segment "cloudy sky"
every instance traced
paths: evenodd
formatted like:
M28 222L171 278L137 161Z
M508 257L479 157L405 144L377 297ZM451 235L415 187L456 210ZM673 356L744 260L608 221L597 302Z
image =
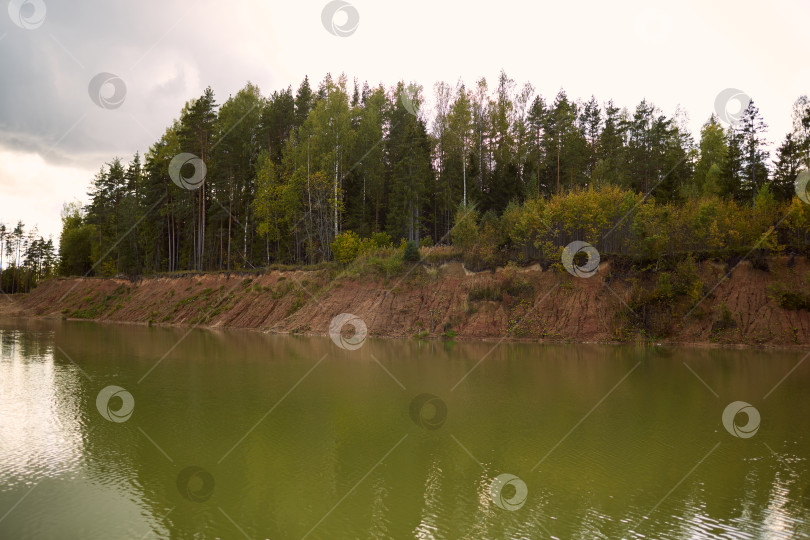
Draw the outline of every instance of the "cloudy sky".
M754 99L770 128L768 138L778 143L790 127L791 105L799 95L810 93L810 64L807 60L807 24L810 19L810 4L807 0L654 2L637 0L556 2L429 0L402 2L354 0L331 19L338 29L353 26L352 7L360 22L344 36L333 35L323 23L326 0L132 1L88 0L3 0L9 10L0 10L0 222L38 225L41 234L59 236L61 205L70 199L85 202L89 181L101 165L115 156L128 158L137 150L145 152L187 101L212 85L220 103L250 80L267 94L290 85L295 89L306 74L316 84L328 72L390 86L400 79L422 84L429 95L435 81L472 83L483 75L494 85L501 68L521 86L527 80L550 101L561 87L573 98L594 96L631 109L645 97L671 116L678 105L689 114L689 125L696 137L700 126L713 111L716 96L726 88L738 88ZM101 96L112 108L96 105L89 92L92 81L109 80L112 75L118 78L101 87Z

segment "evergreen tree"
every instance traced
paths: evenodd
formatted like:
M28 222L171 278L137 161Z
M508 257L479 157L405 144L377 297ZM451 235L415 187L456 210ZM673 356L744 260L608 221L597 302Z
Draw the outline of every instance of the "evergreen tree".
M363 93L362 106L358 106L358 120L356 128L356 138L349 161L355 165L348 173L346 184L347 192L356 194L346 200L347 228L355 231L364 236L381 231L384 225L384 217L386 198L385 157L385 129L389 106L385 90L381 85L372 90L368 89Z
M423 209L427 202L426 197L428 181L432 177L431 146L425 125L421 119L412 115L405 107L401 99L397 99L392 110L391 125L387 148L390 163L389 200L386 228L392 238L405 238L409 241L419 242L422 227ZM421 102L421 86L408 88L409 96L417 108ZM406 91L404 84L400 82L395 91L397 97Z
M773 177L773 191L778 200L791 200L795 194L795 182L802 167L802 155L799 143L798 144L793 133L788 133L783 142L777 150L777 159L775 165Z
M598 147L602 122L601 109L595 97L591 95L591 99L583 106L579 121L580 121L587 143L587 165L585 175L590 181L593 181L599 156Z
M216 136L217 105L211 88L207 87L202 95L198 98L188 102L181 113L178 134L183 151L196 155L206 164L207 168L213 168L210 152ZM202 180L202 185L197 189L187 194L194 201L192 213L194 219L191 232L192 256L192 267L197 270L202 270L204 266L207 216L209 193L207 178Z
M737 131L733 129L729 129L726 134L727 148L726 158L723 163L721 174L721 179L720 194L725 197L732 198L739 201L746 197L742 184L742 174L744 166L743 145L743 139L741 134Z
M515 83L502 71L500 77L495 100L490 105L490 125L492 161L492 174L486 189L486 195L484 199L484 209L502 212L510 201L519 197L524 192L519 176L519 168L514 156L515 144L512 130L514 111L514 105L511 96Z
M314 96L307 76L306 75L296 93L294 104L295 126L298 127L302 126L312 110L314 103Z
M701 130L701 137L699 145L699 158L696 165L692 184L694 188L693 195L710 194L721 194L722 168L728 156L728 145L725 131L716 116L712 114L708 121L704 124Z
M742 161L740 175L742 195L752 200L763 184L767 182L769 173L767 163L769 154L765 147L766 143L764 136L767 126L759 113L759 109L755 105L752 99L743 113L740 126L738 130L741 136Z
M768 173L764 139L765 125L752 102L739 129L724 131L714 116L703 125L697 148L679 111L669 118L645 99L630 113L610 102L571 100L562 89L550 104L527 83L520 86L501 71L496 88L490 89L483 77L472 86L436 84L434 108L418 110L423 98L420 87L406 89L418 109L417 115L399 99L406 90L404 82L389 90L356 81L348 93L345 76L326 75L314 93L306 77L294 93L290 85L265 97L251 82L218 107L210 88L184 105L178 117L143 156L136 153L128 163L116 158L103 166L92 181L88 206L63 217L59 272L103 274L246 268L278 263L316 262L332 258L330 247L341 230L366 238L385 229L394 239L446 238L460 207L484 209L479 240L501 245L504 240L501 227L512 222L526 204L538 209L564 191L587 197L582 188L610 189L611 185L654 196L657 203L716 195L747 202L789 199L798 167L810 165L810 103L802 97L794 104L793 130L778 150L772 185L765 191ZM21 228L0 230L0 287L23 288L47 276L51 265L47 239ZM186 151L206 161L207 177L199 190L188 190L174 184L167 171L172 158ZM765 219L769 212L758 208L754 217Z
M251 203L255 195L255 168L258 155L264 145L261 130L267 109L265 101L256 85L250 83L223 103L218 112L215 131L220 135L211 154L213 162L209 168L208 183L210 187L212 205L206 218L212 230L211 239L217 255L209 262L209 267L230 269L235 258L239 267L253 266L250 262L254 236ZM268 145L268 152L273 152L272 147ZM234 231L234 227L239 227L240 231Z

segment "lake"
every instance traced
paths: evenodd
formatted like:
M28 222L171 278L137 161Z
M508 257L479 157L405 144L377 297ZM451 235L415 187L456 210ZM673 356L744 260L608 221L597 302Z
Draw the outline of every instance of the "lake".
M369 339L355 350L340 347L328 338L265 335L261 333L18 319L0 322L0 538L249 538L253 539L432 538L790 538L810 535L810 362L802 362L806 351L719 350L640 346L552 345Z

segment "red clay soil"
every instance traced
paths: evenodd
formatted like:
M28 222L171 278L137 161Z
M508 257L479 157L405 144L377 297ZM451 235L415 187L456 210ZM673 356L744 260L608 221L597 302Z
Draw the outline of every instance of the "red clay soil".
M635 283L655 284L655 272L629 277L611 277L610 261L603 263L593 278L578 278L537 267L471 273L458 262L435 267L420 266L403 277L368 276L331 278L327 270L272 271L262 275L210 273L146 278L133 281L113 278L59 278L46 281L29 294L0 300L0 315L21 315L151 324L244 328L279 333L327 334L331 320L340 313L353 313L367 324L369 335L383 337L450 337L480 339L523 339L537 341L618 342L653 340L668 343L786 346L810 345L810 311L782 309L772 293L775 286L806 294L810 286L810 265L805 258L769 258L767 270L755 269L745 260L730 272L727 263L704 261L699 266L705 297L701 302L683 298L675 316L665 310L665 332L650 332L648 311L631 313L627 306ZM654 314L661 329L661 309ZM522 287L509 287L517 281Z

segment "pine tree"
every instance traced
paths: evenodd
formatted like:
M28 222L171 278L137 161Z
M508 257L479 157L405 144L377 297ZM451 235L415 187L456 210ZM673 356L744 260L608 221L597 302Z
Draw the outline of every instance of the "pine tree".
M274 92L270 98L264 101L264 105L261 114L260 126L261 138L265 142L265 146L271 157L277 165L281 162L282 154L286 141L291 135L294 129L301 126L298 122L298 111L296 111L296 101L292 94L292 89L290 87L280 92ZM308 97L300 97L306 102L308 115Z
M692 183L694 190L694 195L709 194L721 194L721 173L723 165L728 155L728 145L725 131L716 117L713 113L701 129L701 137L699 145L699 158L696 164Z
M523 187L520 181L518 169L514 153L515 142L513 137L512 126L514 111L514 104L511 98L511 94L515 85L514 81L507 76L505 72L501 71L495 100L490 104L490 127L493 162L491 178L487 186L483 209L502 212L510 201L519 197L523 192Z
M797 142L793 133L788 133L783 142L777 150L777 157L773 177L773 191L778 200L791 200L795 194L795 182L802 167L802 156L800 146Z
M236 258L240 267L251 266L250 255L253 245L253 221L250 204L254 197L257 156L264 145L261 133L263 114L267 109L266 103L257 86L249 83L220 106L216 121L216 132L221 134L211 154L213 161L207 182L211 190L212 208L207 220L212 227L216 264L220 268L231 269L232 255ZM238 225L240 229L234 238L233 228Z
M600 107L595 97L591 95L591 98L583 107L580 117L580 121L587 143L588 152L587 159L587 166L585 174L591 182L595 175L596 167L599 156L598 147L602 120Z
M752 99L743 113L740 126L737 130L742 138L741 142L742 156L741 179L743 196L747 195L752 201L761 186L767 182L769 173L767 163L769 153L765 148L766 142L763 136L767 130L767 125L762 118Z
M720 194L725 197L734 199L739 201L745 198L745 193L742 186L742 174L744 165L743 146L743 139L741 134L737 131L733 129L728 129L726 134L727 148L726 158L723 163L721 174L721 179Z
M215 168L211 160L210 151L216 135L217 106L212 88L207 87L202 96L187 103L181 114L178 133L183 151L196 155L206 164L207 168ZM207 179L203 179L200 188L188 194L194 201L193 213L196 217L192 232L193 260L193 269L202 270L204 266L207 216L209 190Z
M543 180L546 178L544 169L545 157L543 141L547 112L545 102L541 96L535 96L527 114L528 136L528 144L527 167L526 173L529 177L526 196L530 198L538 198L544 193L550 193L550 185Z
M372 232L380 232L384 224L384 215L386 200L385 155L385 126L389 105L384 88L380 85L371 91L366 85L361 104L357 108L356 138L349 161L355 165L348 173L346 180L346 191L355 195L346 199L346 227L368 237Z
M302 126L309 115L314 105L314 96L307 76L306 75L298 89L294 100L295 126L298 127Z
M390 162L390 184L388 214L386 225L387 231L393 239L405 238L409 241L419 241L422 228L423 208L426 204L427 183L433 174L431 160L431 144L423 121L410 113L405 107L401 99L394 101L387 150ZM408 92L416 108L421 102L421 87L411 87ZM398 97L406 88L401 81L394 92Z

